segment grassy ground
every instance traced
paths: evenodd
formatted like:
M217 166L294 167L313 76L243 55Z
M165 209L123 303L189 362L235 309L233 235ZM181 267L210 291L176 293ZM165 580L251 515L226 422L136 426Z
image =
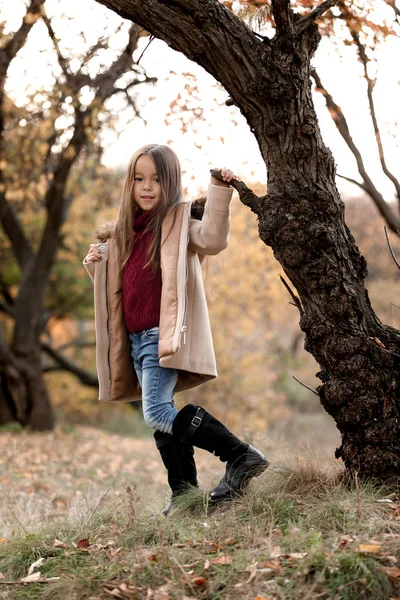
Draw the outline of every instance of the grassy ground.
M243 498L216 508L208 504L206 494L196 488L184 495L168 519L160 516L160 510L169 493L152 439L133 439L82 427L67 432L60 429L50 434L1 433L0 450L3 460L0 470L0 598L10 600L35 599L76 599L185 600L197 598L208 600L230 599L351 600L359 599L384 600L400 597L400 496L393 486L386 489L342 480L342 466L316 451L272 453L272 465L264 474L252 482ZM213 456L196 451L201 483L208 489L218 481L224 467ZM264 451L281 437L279 432L259 444ZM329 439L325 425L320 431Z

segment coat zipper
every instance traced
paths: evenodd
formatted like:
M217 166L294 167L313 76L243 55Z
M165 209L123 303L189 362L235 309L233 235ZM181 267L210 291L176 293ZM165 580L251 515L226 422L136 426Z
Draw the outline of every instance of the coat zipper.
M107 357L109 372L109 378L111 382L111 375L110 354L110 346L111 344L110 340L109 325L109 312L108 291L108 261L107 259L105 266L106 291L106 308L107 316L106 325L109 343L108 349L107 352Z
M183 335L183 344L186 344L186 333L187 329L186 322L187 315L188 297L187 285L188 281L188 254L187 256L189 242L189 238L190 216L190 211L189 209L188 220L187 240L186 251L186 262L185 267L186 265L185 282L185 301L183 318L181 330L180 330Z

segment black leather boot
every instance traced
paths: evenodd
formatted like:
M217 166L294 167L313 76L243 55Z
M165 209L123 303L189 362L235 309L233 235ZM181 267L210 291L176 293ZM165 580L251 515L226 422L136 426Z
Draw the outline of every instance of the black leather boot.
M215 502L232 498L236 496L242 494L250 479L258 475L268 467L269 462L263 454L251 446L243 442L228 430L223 424L202 408L189 404L179 411L173 423L173 435L182 442L187 442L215 454L222 461L227 463L226 472L219 484L210 494L210 501Z
M168 482L172 492L170 500L167 506L163 509L162 514L167 515L173 506L174 498L187 489L189 485L198 487L197 476L197 472L194 457L194 447L189 443L181 442L169 434L155 431L153 435L162 460L167 470L168 478Z

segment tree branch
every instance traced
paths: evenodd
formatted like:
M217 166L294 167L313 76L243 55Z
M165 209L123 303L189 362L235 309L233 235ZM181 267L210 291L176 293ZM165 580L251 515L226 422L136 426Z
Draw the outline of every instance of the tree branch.
M281 280L281 281L289 293L293 301L294 305L298 308L300 315L302 315L304 311L299 298L296 296L284 278L280 275L279 276Z
M260 211L260 204L265 197L259 197L255 195L253 191L249 188L241 181L235 178L230 184L238 193L241 201L244 205L251 209L254 213L258 215ZM211 169L210 172L212 176L221 181L223 181L223 178L218 170Z
M384 227L384 230L386 238L390 253L397 267L400 269L400 264L395 255L388 235L387 229L388 228Z
M276 31L279 36L286 37L291 37L293 30L293 13L290 7L290 0L272 0L271 3L272 12L274 17L276 27Z
M337 172L337 177L338 177L356 185L361 188L361 189L367 193L368 193L368 189L366 185L365 184L354 179L343 175L338 173Z
M362 189L367 192L392 231L396 233L400 230L400 220L385 200L383 196L376 187L368 174L365 167L361 153L353 140L345 117L341 108L337 105L332 96L325 88L316 70L312 69L310 73L316 84L316 89L324 96L327 108L340 134L356 160L358 171L363 181L363 185ZM353 183L360 185L356 180L350 180Z
M327 11L331 8L338 3L339 0L326 0L323 2L308 14L303 17L299 19L296 25L296 33L299 34L303 32L310 24L315 22L319 18Z
M164 41L170 46L202 66L224 86L232 97L235 103L242 106L247 103L248 89L253 86L259 71L259 59L267 47L232 13L217 0L147 0L95 0L121 16L138 24L154 36ZM249 101L248 106L253 107ZM207 27L202 26L207 22Z
M384 173L390 180L393 184L395 188L398 200L400 201L400 182L388 168L386 163L384 150L375 108L373 93L375 82L371 80L368 71L368 63L369 61L366 53L365 46L361 43L359 35L356 31L350 30L351 35L357 47L359 57L364 69L364 77L367 83L367 95L375 136L378 149L381 166Z
M0 82L1 88L7 73L8 68L12 60L23 46L31 29L39 16L40 15L42 6L46 0L32 0L27 10L22 23L20 27L4 47L0 51ZM29 18L30 15L38 17L36 18Z
M46 370L64 370L72 373L84 384L93 387L98 387L98 380L97 376L77 366L69 359L62 355L59 351L53 348L48 344L42 341L41 346L42 350L48 354L52 359L56 361L57 365L56 367L51 367Z
M14 255L21 269L25 267L28 262L33 256L33 254L31 246L11 205L7 200L4 192L0 190L0 221L4 231L11 243ZM3 181L2 175L0 172L0 181Z
M58 40L56 36L50 20L44 10L43 11L42 18L48 30L49 36L53 43L57 56L59 64L68 82L72 81L71 80L71 73L69 67L69 63L62 54L59 45Z

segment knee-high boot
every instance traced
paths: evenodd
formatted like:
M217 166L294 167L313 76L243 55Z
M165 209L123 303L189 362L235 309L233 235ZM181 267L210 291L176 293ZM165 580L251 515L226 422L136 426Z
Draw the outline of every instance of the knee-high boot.
M257 476L268 467L269 462L263 454L251 446L243 442L233 434L219 421L201 407L189 404L179 411L173 423L173 435L182 442L186 442L215 454L222 461L227 463L225 474L219 484L210 494L210 500L214 502L231 498L242 493L251 478Z
M155 431L153 435L162 460L167 470L168 478L168 482L172 492L171 498L167 506L163 509L162 513L166 516L170 511L175 497L187 489L189 485L198 487L197 476L197 472L194 457L194 447L189 443L179 441L170 434Z

